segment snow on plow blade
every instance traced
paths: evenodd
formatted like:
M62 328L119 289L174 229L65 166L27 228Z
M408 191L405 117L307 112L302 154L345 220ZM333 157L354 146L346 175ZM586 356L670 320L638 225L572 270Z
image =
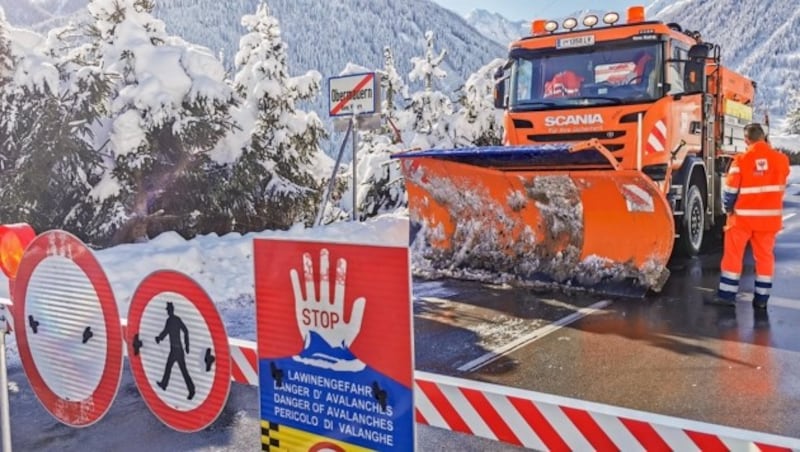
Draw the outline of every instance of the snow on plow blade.
M674 227L670 207L653 182L639 171L623 169L605 148L596 142L573 148L568 145L482 148L409 152L395 155L401 162L409 199L410 218L418 232L411 245L416 259L421 258L423 267L453 277L478 278L482 275L501 273L523 281L534 281L630 296L644 296L648 290L660 291L669 273L666 267L674 242Z

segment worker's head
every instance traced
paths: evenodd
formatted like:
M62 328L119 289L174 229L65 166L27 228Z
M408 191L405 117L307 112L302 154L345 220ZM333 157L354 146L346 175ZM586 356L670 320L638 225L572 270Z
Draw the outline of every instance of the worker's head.
M166 307L166 309L169 315L172 315L174 312L174 304L171 302L167 302Z
M765 141L766 134L763 128L760 124L756 123L752 123L745 126L744 131L744 138L747 145L760 141Z

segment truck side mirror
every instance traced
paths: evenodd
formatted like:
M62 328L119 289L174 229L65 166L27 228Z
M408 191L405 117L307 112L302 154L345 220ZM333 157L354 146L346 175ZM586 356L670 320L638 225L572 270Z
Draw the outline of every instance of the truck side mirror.
M689 51L689 60L686 62L684 70L684 91L687 93L707 92L706 64L711 48L707 43L693 45Z
M497 70L494 75L494 80L495 84L494 89L494 102L495 108L502 109L506 108L506 85L507 79L505 76L504 68L500 66Z

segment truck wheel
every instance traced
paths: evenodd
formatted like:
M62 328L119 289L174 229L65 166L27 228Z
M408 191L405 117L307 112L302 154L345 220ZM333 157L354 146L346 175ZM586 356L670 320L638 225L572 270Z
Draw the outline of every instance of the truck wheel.
M701 189L697 185L691 184L685 198L684 212L679 231L678 249L684 256L695 256L699 254L703 245L705 226L705 215L704 196Z

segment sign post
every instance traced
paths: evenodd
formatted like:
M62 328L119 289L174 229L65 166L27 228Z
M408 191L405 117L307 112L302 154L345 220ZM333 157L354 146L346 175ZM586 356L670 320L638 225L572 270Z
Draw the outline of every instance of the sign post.
M413 451L415 447L414 428L411 284L407 248L266 239L257 239L254 244L261 425L263 450L362 451Z
M329 113L337 127L343 128L345 122L336 120L342 118L349 118L349 129L352 129L352 201L353 205L352 214L352 221L358 221L358 186L357 169L358 161L357 157L358 137L357 129L361 128L366 129L376 128L380 126L379 101L380 87L375 72L369 73L351 74L329 78ZM337 174L333 172L332 179ZM346 143L347 135L344 140Z

